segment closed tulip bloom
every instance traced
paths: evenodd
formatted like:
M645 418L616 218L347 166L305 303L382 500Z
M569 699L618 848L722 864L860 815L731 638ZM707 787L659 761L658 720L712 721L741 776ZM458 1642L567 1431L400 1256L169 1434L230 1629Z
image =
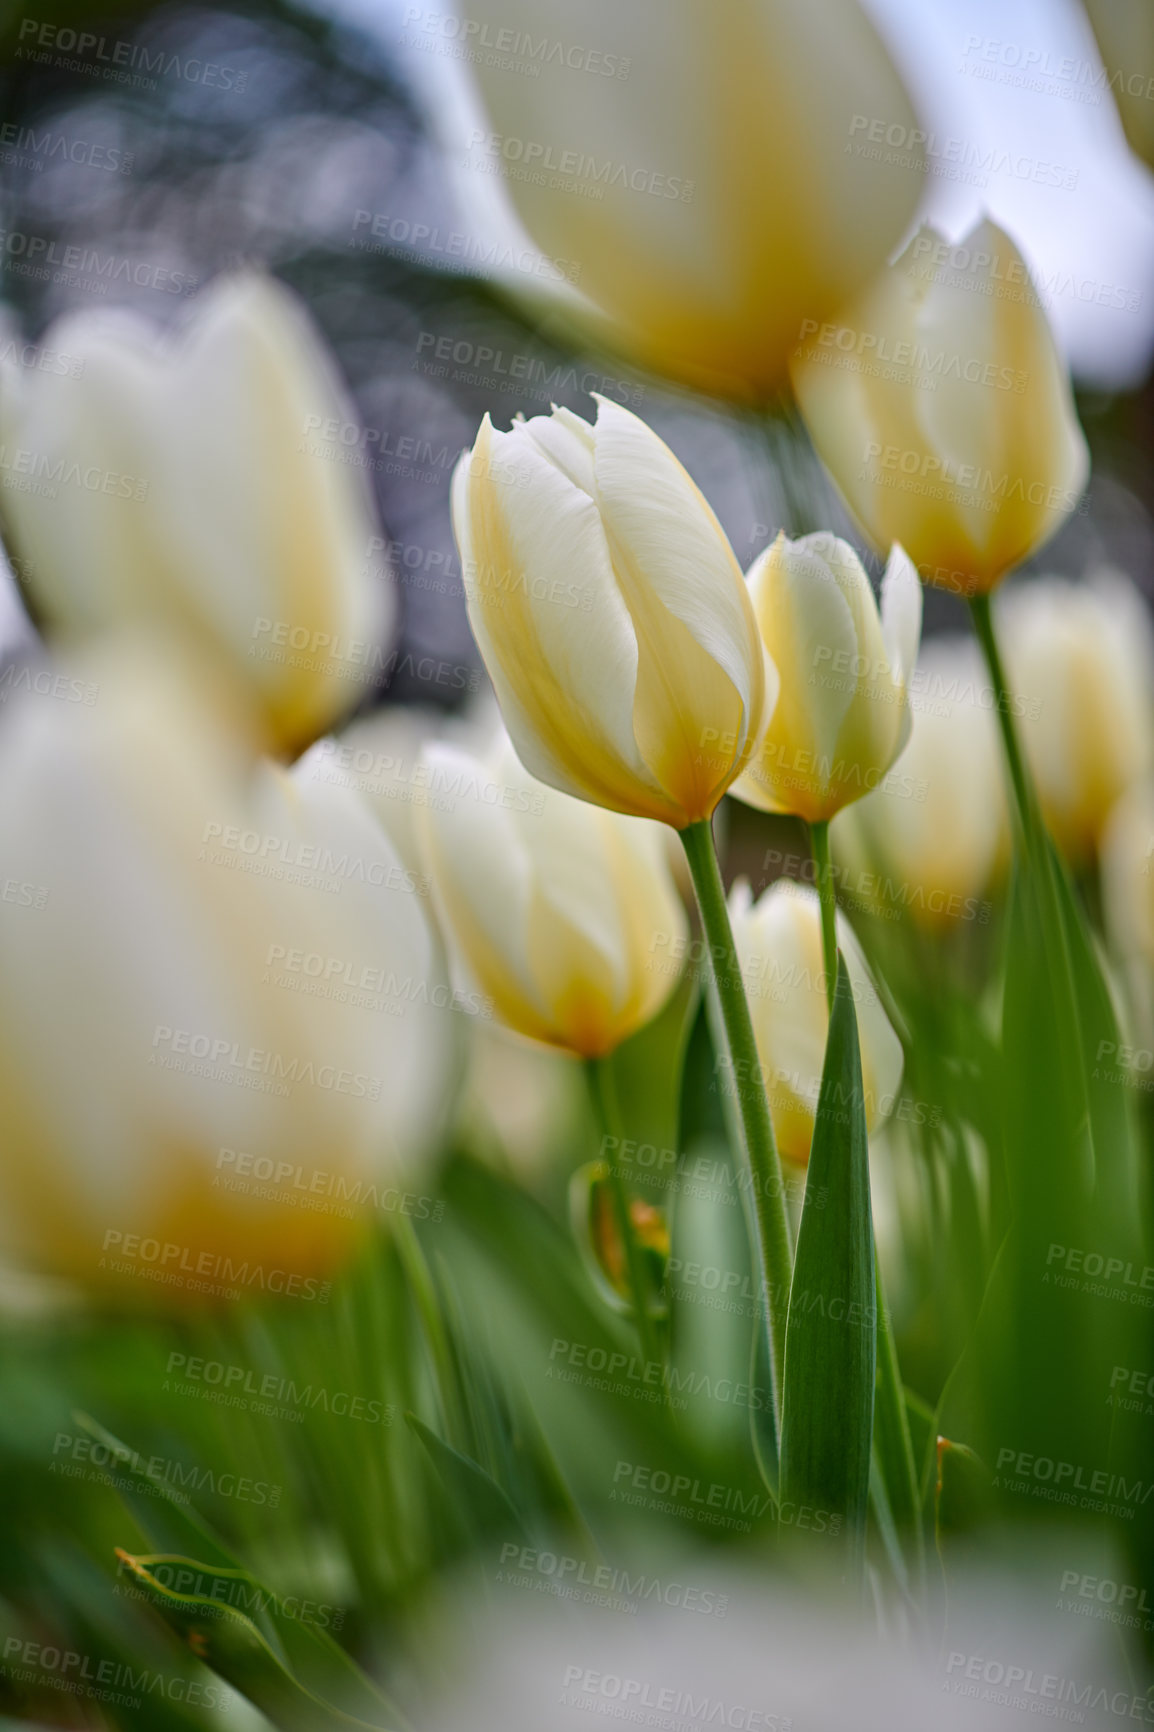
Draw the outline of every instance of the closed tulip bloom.
M824 320L880 267L911 221L924 188L918 120L884 47L858 0L721 0L705 9L695 0L587 0L580 14L597 62L584 74L550 54L525 78L478 54L472 60L493 131L472 134L463 191L491 198L493 173L510 164L506 187L524 228L554 265L540 275L574 284L577 313L630 355L654 369L724 395L764 397L779 385L804 320ZM470 13L496 38L567 41L574 16L566 0L484 0ZM882 120L902 142L901 160L870 143L868 125Z
M795 814L820 823L878 786L908 739L911 721L907 689L917 653L921 624L921 587L914 568L900 547L893 548L882 585L880 614L866 572L849 544L828 533L817 533L791 542L782 534L752 565L747 580L763 642L781 680L777 703L757 753L732 790L735 796L765 811Z
M565 793L620 812L662 820L678 829L710 815L754 748L777 679L765 656L739 566L715 515L671 451L637 416L600 397L595 426L563 408L497 432L486 415L474 446L453 475L452 506L471 624L516 751L534 776Z
M485 762L440 742L426 748L426 764L442 790L436 802L417 809L417 822L444 930L464 978L490 1000L500 1021L520 1034L585 1057L603 1056L656 1015L677 982L688 923L669 869L661 830L649 822L596 808L540 784L524 768L504 741Z
M916 717L909 741L882 787L836 818L831 833L840 886L856 900L863 900L884 916L906 915L929 933L957 928L958 923L988 920L984 899L1008 851L1009 828L993 694L975 642L967 637L934 638L923 646L911 684L910 703Z
M3 363L0 378L0 441L32 476L59 477L58 494L10 489L2 496L7 535L28 567L31 592L49 630L71 638L145 621L196 642L252 701L272 747L294 752L321 733L363 695L364 645L388 630L389 596L369 575L367 560L376 520L363 473L339 460L356 418L320 340L294 297L272 279L253 273L223 278L205 294L183 331L163 341L149 322L127 312L87 311L67 315L48 332L44 344L77 360L72 375Z
M825 330L808 336L791 366L795 393L815 445L860 524L880 550L900 541L926 580L965 595L986 593L1057 530L1076 504L1088 474L1088 451L1076 417L1069 379L1026 264L1008 234L986 219L955 246L925 225L893 264Z
M201 707L207 675L119 645L69 671L97 693L92 707L31 696L14 701L0 726L0 879L29 889L0 908L0 1111L5 1127L2 1228L13 1250L37 1268L156 1302L198 1302L234 1292L294 1291L331 1270L405 1165L425 1154L443 1108L443 1069L429 997L430 934L420 898L404 888L399 863L371 816L346 790L309 791L272 766L249 781L250 759Z
M1122 573L1104 569L1084 584L1053 578L1031 582L1004 594L999 612L1003 648L1025 748L1048 827L1063 850L1076 863L1093 858L1108 813L1127 788L1154 768L1154 642L1147 604Z
M782 1157L801 1166L808 1162L824 1060L829 1017L823 961L820 908L816 891L780 879L754 903L748 883L742 879L732 888L730 907L737 956L749 996L756 1043L778 1146ZM837 918L837 943L845 959L858 1020L867 1128L871 1134L893 1107L904 1065L901 1045L880 1004L853 931L839 911Z

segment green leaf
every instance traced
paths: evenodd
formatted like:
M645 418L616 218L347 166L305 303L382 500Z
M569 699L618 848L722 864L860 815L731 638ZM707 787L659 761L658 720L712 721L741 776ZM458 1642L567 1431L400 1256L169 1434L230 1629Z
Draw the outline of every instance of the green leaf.
M243 1606L245 1617L278 1660L309 1692L360 1716L371 1710L386 1713L388 1721L367 1721L371 1724L399 1723L401 1717L326 1629L293 1615L279 1596L261 1583L231 1554L209 1526L187 1506L178 1502L168 1482L148 1476L146 1460L87 1415L75 1414L76 1422L109 1451L108 1475L139 1528L159 1551L152 1557L177 1560L196 1572L207 1593L222 1596L233 1610Z
M424 1446L445 1486L458 1503L464 1525L480 1535L501 1535L527 1543L528 1537L516 1510L506 1493L481 1466L446 1443L414 1414L406 1413L406 1422Z
M349 1714L311 1691L274 1651L253 1620L213 1593L213 1583L244 1574L226 1571L175 1554L136 1557L120 1549L117 1557L168 1624L185 1640L193 1653L248 1699L282 1732L315 1732L318 1725L359 1728L364 1732L384 1732L390 1723L381 1700L380 1713L369 1719ZM159 1578L161 1569L172 1573L172 1587ZM372 1686L364 1679L364 1695L372 1695Z
M869 1492L876 1366L876 1287L864 1096L856 1019L848 975L841 953L816 1119L787 1322L781 1455L781 1505L803 1504L843 1517L850 1575L859 1578L864 1564L864 1541Z

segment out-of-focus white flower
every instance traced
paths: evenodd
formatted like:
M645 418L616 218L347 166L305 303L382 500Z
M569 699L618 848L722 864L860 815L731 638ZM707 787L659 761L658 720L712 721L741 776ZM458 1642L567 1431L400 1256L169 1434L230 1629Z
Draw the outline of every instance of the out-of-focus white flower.
M780 879L754 903L748 883L740 879L731 892L730 907L735 946L749 999L756 1043L778 1146L783 1157L802 1166L808 1162L823 1067L829 1017L823 957L819 898L813 889ZM854 933L839 910L836 939L847 965L859 1028L867 1126L871 1133L894 1106L903 1068L902 1047L880 1003Z
M30 589L50 629L74 637L124 625L160 624L199 644L254 701L274 746L297 751L358 702L367 651L390 628L391 596L369 574L375 514L363 473L341 460L356 416L318 335L294 295L270 278L251 272L221 279L198 301L185 329L162 341L151 323L125 311L84 311L64 316L45 336L45 347L72 362L64 371L31 369L0 359L0 437L9 470L28 484L4 490L3 513L10 539L28 569Z
M1077 419L1067 369L1054 344L1043 302L1011 237L987 219L954 246L926 225L902 253L853 304L842 309L828 346L813 336L797 350L792 366L793 387L814 443L858 521L880 551L900 542L926 580L965 595L987 592L1057 530L1076 505L1088 473L1089 453ZM875 350L890 363L868 361Z
M536 280L522 269L506 272L512 286L542 293L551 278L595 330L650 367L724 395L765 397L780 381L804 320L823 321L880 267L913 216L924 186L919 124L887 52L858 0L720 0L704 11L697 0L586 1L580 17L587 47L542 56L529 77L511 72L502 54L469 53L491 125L472 130L457 182L476 207L493 197L493 182L502 176L518 215L546 259ZM518 56L518 44L571 43L574 13L565 0L481 0L468 15ZM907 141L901 154L876 151L864 136L869 119L883 119Z
M64 690L94 693L91 704L29 693L0 716L0 879L21 889L0 906L0 1111L5 1127L3 1232L29 1264L95 1286L117 1283L145 1298L192 1301L233 1291L297 1291L334 1265L374 1206L383 1221L406 1164L425 1155L445 1107L444 1018L424 902L372 816L348 790L312 788L272 765L254 770L228 715L229 686L205 714L212 672L120 640L66 671Z
M500 1021L523 1035L589 1057L607 1053L656 1014L677 983L679 942L687 931L686 915L673 882L659 826L587 804L539 783L523 768L506 739L483 761L444 745L431 745L424 755L437 796L417 811L417 824L442 923L462 971L490 999Z
M1002 647L1023 740L1047 824L1064 851L1077 863L1092 857L1109 812L1127 788L1154 768L1154 636L1147 604L1124 574L1107 568L1083 584L1050 577L1014 587L1002 596L998 612Z
M982 901L1008 848L1009 830L994 694L973 638L936 637L924 645L912 679L910 701L915 720L909 742L879 789L837 817L830 831L839 887L854 901L863 901L887 919L907 911L923 929L938 931L989 915Z

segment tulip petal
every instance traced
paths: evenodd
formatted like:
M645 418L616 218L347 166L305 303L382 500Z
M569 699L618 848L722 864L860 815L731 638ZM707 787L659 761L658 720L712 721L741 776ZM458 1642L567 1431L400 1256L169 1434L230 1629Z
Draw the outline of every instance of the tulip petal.
M729 765L702 751L719 734L733 739L739 753L759 723L764 697L764 667L753 618L736 559L710 506L666 445L636 415L599 396L595 446L596 496L613 565L637 635L638 663L633 725L641 751L662 785L672 790L690 819L708 815L729 779Z

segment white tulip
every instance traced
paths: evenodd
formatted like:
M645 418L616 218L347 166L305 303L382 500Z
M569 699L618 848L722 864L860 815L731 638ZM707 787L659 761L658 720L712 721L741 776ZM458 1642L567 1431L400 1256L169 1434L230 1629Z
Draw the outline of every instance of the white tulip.
M1084 584L1048 577L1005 591L998 610L1001 640L1025 750L1034 775L1045 820L1063 850L1078 863L1093 857L1107 815L1126 789L1154 768L1154 640L1147 603L1123 573L1105 568Z
M392 599L369 574L375 515L363 472L348 464L341 434L356 417L321 341L295 297L272 279L251 273L220 279L198 302L185 328L163 340L151 323L125 311L85 311L67 315L46 333L45 346L75 358L78 371L29 370L8 359L0 367L0 460L7 474L1 504L9 537L28 570L31 591L50 629L74 637L141 621L165 626L210 652L254 701L273 745L294 751L361 699L371 646L388 630Z
M877 787L909 738L911 722L907 688L917 654L922 614L921 585L913 565L899 546L893 547L882 585L880 612L864 568L849 544L825 532L790 541L782 533L752 565L747 577L762 640L782 680L776 705L757 753L732 790L735 796L763 810L796 814L812 822L827 821L843 807Z
M497 432L486 415L474 446L454 473L452 509L473 630L518 755L536 777L562 791L614 810L662 820L678 829L708 817L756 746L774 673L764 653L740 568L712 510L672 452L637 416L601 397L594 427L565 408Z
M839 887L850 901L860 901L885 918L906 913L927 930L940 931L961 922L989 920L989 907L983 899L1008 852L1009 830L995 700L976 642L968 637L940 637L925 643L912 679L910 702L915 718L910 741L879 789L835 819L831 833Z
M471 0L469 16L514 47L508 56L469 52L491 126L471 130L458 183L478 207L503 183L522 223L548 261L537 278L509 270L510 287L559 295L598 331L644 364L724 395L764 397L779 385L804 322L824 320L881 266L915 213L924 185L920 126L897 73L865 10L854 0L716 0L708 7L695 0L586 0L578 16L592 62L587 71L544 45L570 42L577 15L566 0ZM532 78L508 68L518 42L536 44ZM898 151L871 142L878 126L903 139Z
M730 895L730 909L737 957L748 995L759 1059L779 1150L784 1159L803 1165L808 1162L822 1074L829 1020L819 901L816 891L784 879L774 883L754 904L748 882L739 879ZM858 1022L867 1126L871 1133L894 1106L903 1068L902 1047L880 1003L854 933L840 911L837 916L837 943L845 959ZM736 1078L735 1087L757 1086L756 1079Z
M539 783L522 767L506 740L484 762L447 745L433 744L424 753L436 795L417 810L417 821L441 919L462 975L491 999L499 1020L522 1035L588 1057L602 1056L655 1015L676 985L688 922L670 872L662 831L656 824L591 806Z
M444 1073L428 921L397 856L355 794L310 788L271 766L252 774L225 716L206 718L202 688L212 675L121 640L71 670L72 689L96 692L92 705L32 694L13 701L0 724L0 882L28 888L0 905L0 1103L7 1153L1 1177L5 1231L32 1265L95 1285L118 1280L141 1295L191 1301L236 1289L296 1291L331 1267L374 1202L384 1220L404 1165L425 1153L443 1107Z

